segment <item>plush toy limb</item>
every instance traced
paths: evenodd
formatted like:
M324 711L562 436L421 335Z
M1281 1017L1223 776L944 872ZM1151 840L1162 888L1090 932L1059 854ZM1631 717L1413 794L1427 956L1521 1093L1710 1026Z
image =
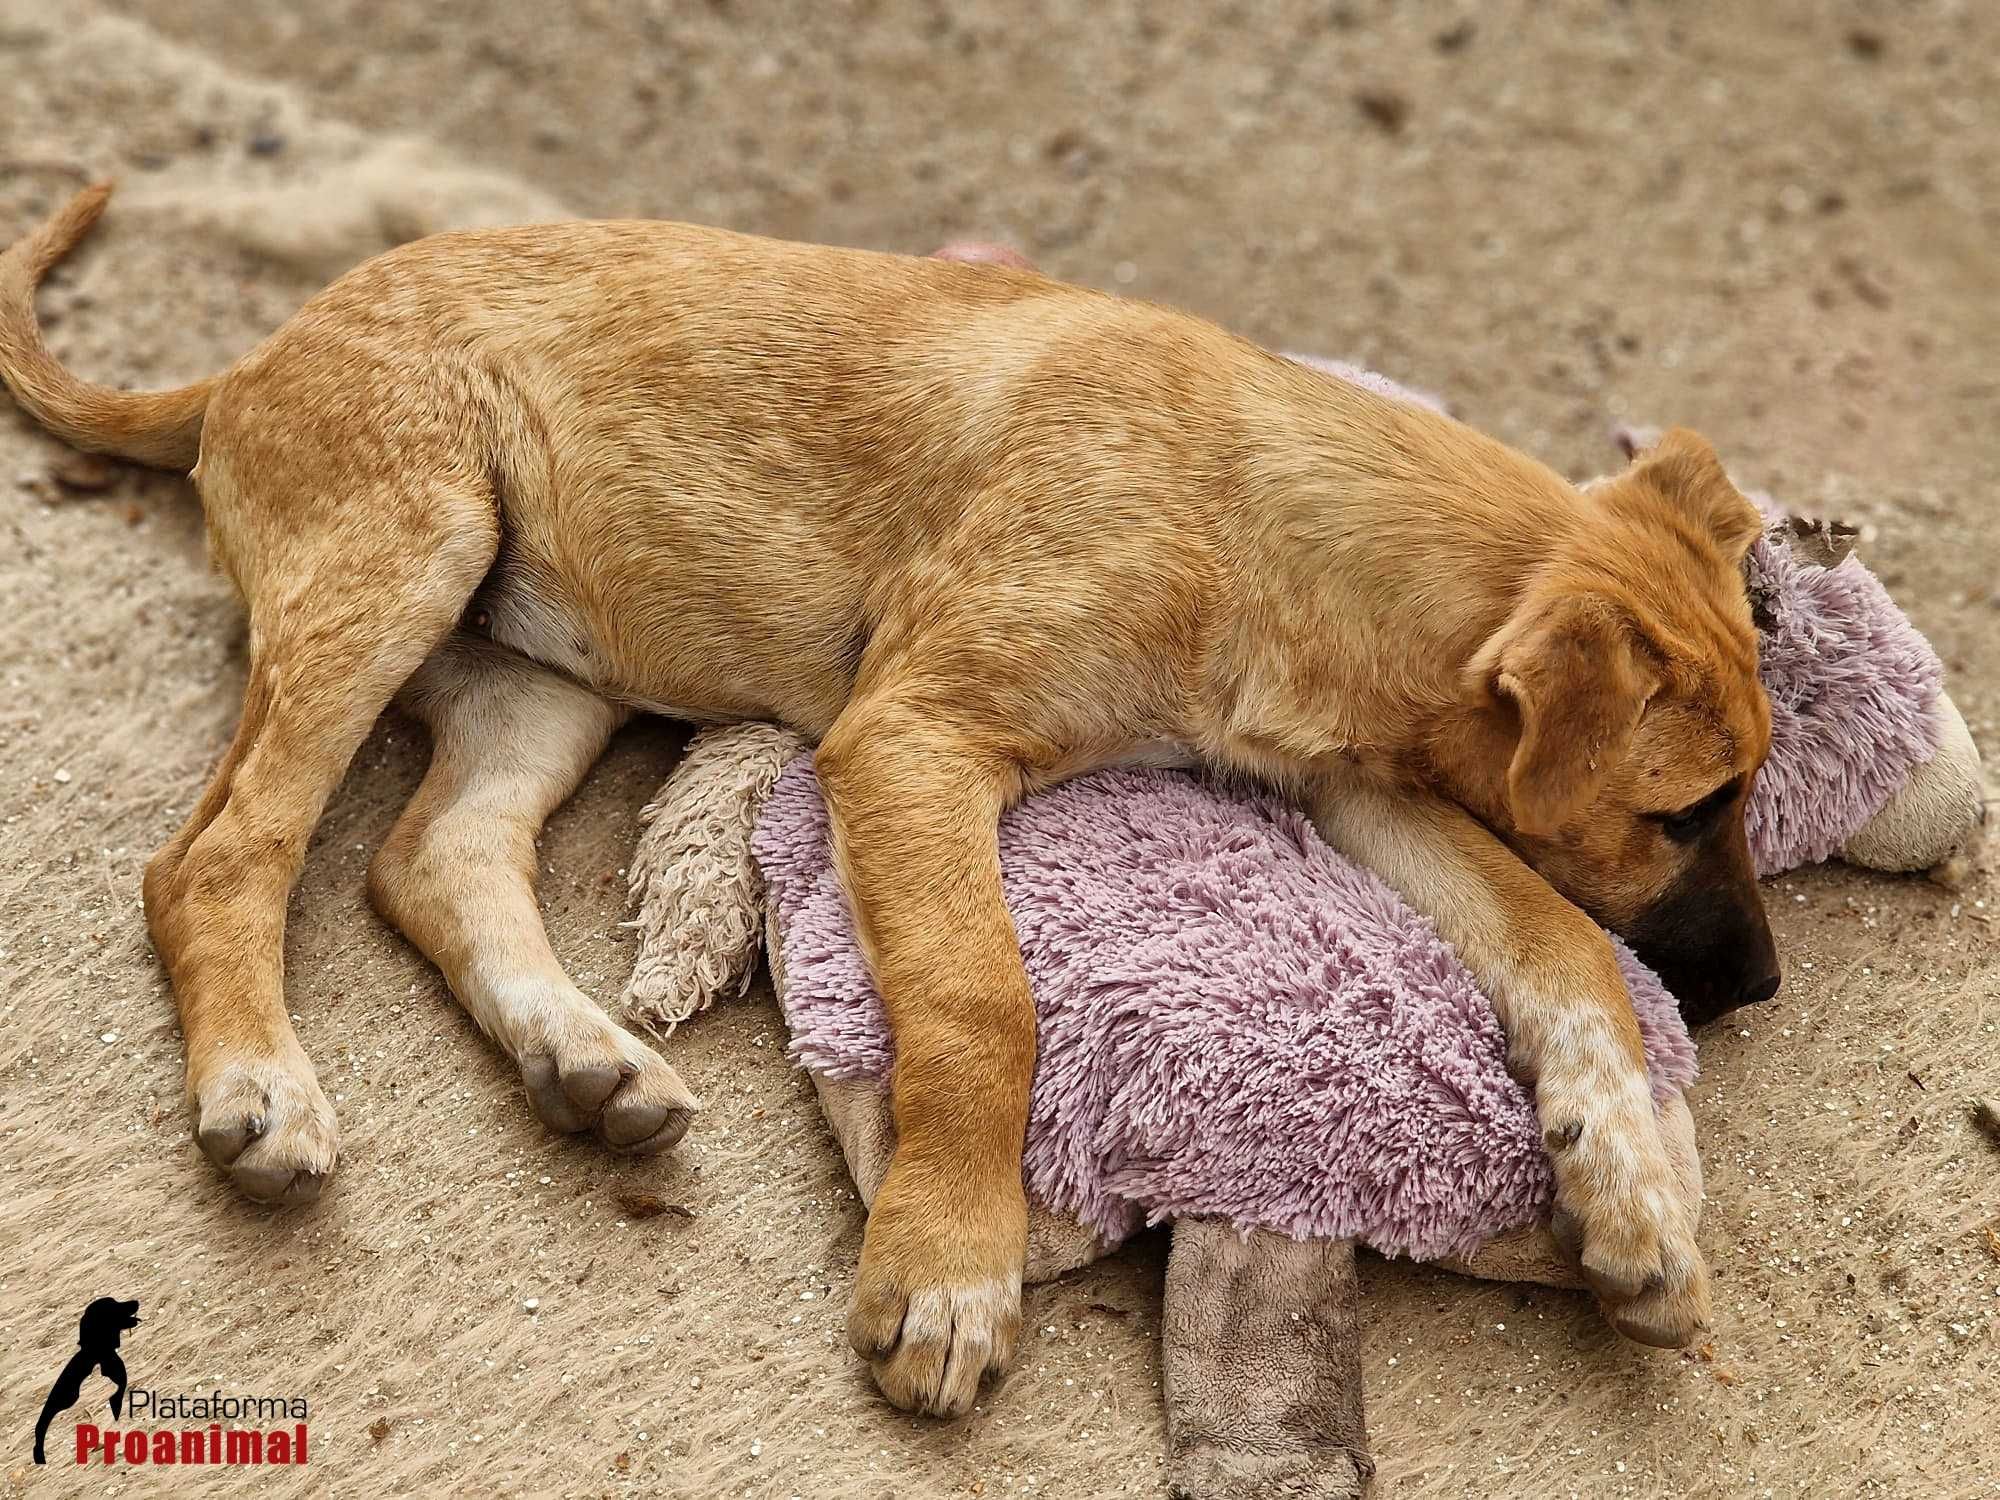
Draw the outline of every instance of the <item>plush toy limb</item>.
M1965 721L1949 696L1941 693L1931 710L1938 727L1939 747L1935 757L1916 767L1888 803L1842 846L1841 857L1849 863L1890 872L1925 870L1943 864L1971 842L1971 836L1984 819L1984 789L1980 756Z
M864 1205L870 1205L889 1165L896 1138L890 1094L878 1080L836 1080L812 1073L818 1099ZM1030 1199L1028 1249L1023 1279L1028 1285L1049 1281L1100 1258L1114 1247L1073 1216L1056 1214ZM775 993L783 995L785 987L782 943L774 911L767 916L767 949Z
M1262 1231L1245 1236L1221 1221L1185 1218L1175 1222L1167 1270L1162 1331L1171 1495L1212 1500L1283 1495L1310 1500L1349 1500L1363 1494L1375 1469L1366 1443L1359 1338L1359 1294L1351 1242L1299 1241Z
M696 735L661 791L640 815L644 830L631 862L630 890L640 910L631 925L640 933L640 947L624 999L627 1013L662 1035L725 993L738 993L754 973L764 913L764 884L751 853L751 837L765 800L784 766L807 747L802 737L770 724L751 723L704 730Z

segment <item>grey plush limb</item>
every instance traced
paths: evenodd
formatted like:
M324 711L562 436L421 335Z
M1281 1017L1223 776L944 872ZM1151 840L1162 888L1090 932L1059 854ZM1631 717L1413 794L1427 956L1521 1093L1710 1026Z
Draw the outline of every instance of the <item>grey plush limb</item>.
M1175 1221L1167 1270L1162 1334L1171 1495L1202 1500L1350 1500L1365 1493L1374 1471L1366 1440L1359 1340L1359 1292L1351 1242L1299 1241L1261 1231L1244 1236L1224 1222L1185 1218Z

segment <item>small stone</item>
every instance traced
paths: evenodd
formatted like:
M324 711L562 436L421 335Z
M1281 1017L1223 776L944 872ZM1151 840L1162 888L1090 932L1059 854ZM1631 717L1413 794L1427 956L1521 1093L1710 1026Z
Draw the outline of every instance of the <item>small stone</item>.
M526 1311L532 1314L537 1312L540 1304L538 1298L529 1298L524 1301L523 1306Z
M282 151L286 144L285 138L274 131L266 130L259 132L252 136L247 144L247 150L252 156L267 157L274 156Z
M390 1422L385 1418L379 1417L370 1424L367 1430L373 1441L378 1444L385 1440L391 1430Z
M1470 43L1474 37L1476 30L1475 23L1468 19L1460 22L1447 30L1437 34L1434 38L1434 45L1439 52L1449 54L1459 52Z
M111 1044L116 1043L119 1039L119 1034L115 1031L108 1031L101 1034L100 1041L106 1044Z
M66 769L58 769L53 774L53 780L60 785L69 785L72 780L72 773Z
M1981 1128L1996 1147L2000 1147L2000 1101L1980 1097L1973 1102L1972 1115L1975 1123Z
M1388 89L1366 89L1355 93L1355 103L1364 116L1386 133L1397 134L1405 127L1412 112L1411 102L1406 96Z

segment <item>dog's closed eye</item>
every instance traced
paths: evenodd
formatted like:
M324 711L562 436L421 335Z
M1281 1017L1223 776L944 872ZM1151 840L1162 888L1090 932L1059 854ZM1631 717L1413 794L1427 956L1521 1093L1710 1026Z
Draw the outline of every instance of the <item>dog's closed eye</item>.
M1734 778L1698 800L1679 809L1652 814L1668 837L1681 842L1692 841L1712 826L1735 800L1742 788L1742 778Z

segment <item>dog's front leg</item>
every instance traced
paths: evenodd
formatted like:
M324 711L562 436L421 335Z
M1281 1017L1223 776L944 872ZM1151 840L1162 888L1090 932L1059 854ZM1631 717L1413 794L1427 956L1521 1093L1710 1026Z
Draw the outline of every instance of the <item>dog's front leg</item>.
M1019 764L991 737L956 729L894 703L877 700L852 704L828 734L817 757L818 774L833 821L834 845L858 932L885 1006L897 1049L891 1091L899 1140L872 1204L849 1322L850 1341L871 1364L879 1387L897 1406L943 1416L970 1410L982 1375L1009 1362L1018 1331L1027 1221L1021 1162L1034 1054L1035 1011L1002 889L997 846L997 817L1019 790Z
M1312 810L1319 829L1333 846L1383 877L1434 923L1491 998L1508 1039L1510 1066L1536 1090L1537 1111L1558 1179L1557 1232L1580 1256L1581 1269L1615 1328L1637 1341L1665 1347L1684 1347L1707 1322L1709 1277L1651 1099L1640 1035L1613 951L1602 931L1463 810L1434 798L1340 780L1317 789Z

